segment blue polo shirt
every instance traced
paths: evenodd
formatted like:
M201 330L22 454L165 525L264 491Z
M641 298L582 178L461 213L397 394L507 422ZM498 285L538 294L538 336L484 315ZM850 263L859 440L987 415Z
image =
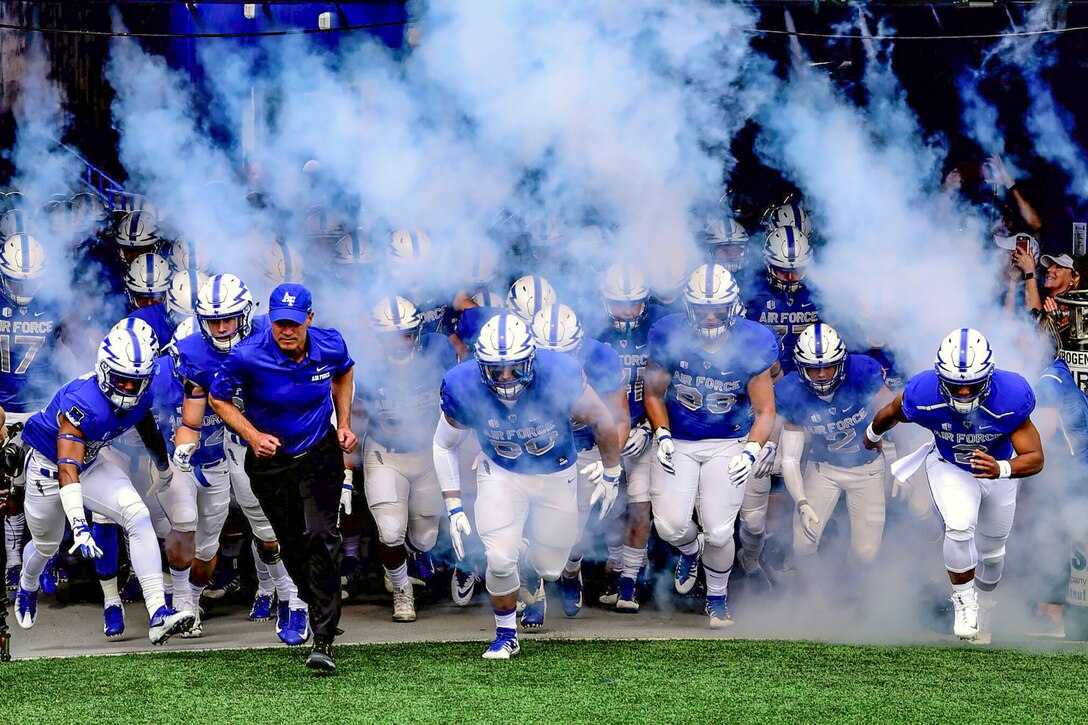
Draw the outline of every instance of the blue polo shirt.
M260 431L276 436L281 443L280 454L295 455L309 450L327 434L333 413L331 382L351 369L354 363L339 332L335 329L310 327L308 331L307 355L298 363L282 352L275 341L270 328L252 334L239 343L225 358L211 385L210 395L221 400L230 400L238 390L245 402L247 419Z

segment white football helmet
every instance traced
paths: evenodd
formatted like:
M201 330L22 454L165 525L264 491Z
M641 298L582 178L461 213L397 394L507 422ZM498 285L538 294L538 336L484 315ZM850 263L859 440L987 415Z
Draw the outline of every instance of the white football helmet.
M710 262L720 264L733 274L739 272L744 265L749 243L749 235L742 225L733 218L709 217L703 231L703 242L706 247Z
M158 254L146 253L135 258L130 264L124 281L129 296L134 305L142 306L138 303L153 304L165 301L170 286L171 272L169 262Z
M498 275L499 265L499 252L491 243L483 242L473 248L468 261L468 280L471 287L475 288L484 287L492 283Z
M832 395L845 378L847 351L845 344L836 330L829 325L817 322L805 328L796 342L793 354L801 382L816 395L825 396ZM832 369L829 378L827 373L819 372L829 368Z
M0 214L0 238L7 238L16 234L30 234L32 231L32 217L26 210L19 208L14 208Z
M140 320L131 319L116 326L108 333L100 345L97 356L95 374L99 388L116 408L129 409L136 406L148 388L155 371L155 358L158 352L150 326ZM148 329L142 330L140 325Z
M408 364L420 346L422 320L415 305L403 297L392 296L383 298L373 308L371 316L371 329L388 360L396 364Z
M807 238L811 233L811 226L808 214L798 201L791 200L768 211L765 217L765 226L768 233L780 227L791 226L802 232Z
M241 340L248 336L252 330L253 299L249 289L237 276L230 274L212 276L199 288L196 305L196 316L202 333L213 347L222 352L228 352ZM220 333L214 322L237 318L237 325Z
M693 328L700 336L710 339L714 339L726 333L733 325L743 309L740 299L740 290L733 277L724 266L716 264L703 264L691 273L684 291L684 297L689 321Z
M276 239L269 243L265 251L263 275L265 280L275 286L286 283L301 283L304 275L304 267L302 258L295 249L279 239Z
M46 262L44 247L32 236L25 234L16 234L6 239L0 247L0 289L8 300L18 307L25 308L30 304L39 289Z
M119 248L119 252L127 259L143 254L155 251L161 240L158 234L158 221L153 211L131 211L120 219L115 226L113 237Z
M366 229L362 228L356 228L341 236L334 246L333 251L333 262L339 265L371 265L377 262L377 258L371 238Z
M550 216L530 221L527 225L529 247L533 256L538 259L550 259L562 253L566 246L570 230L563 218Z
M161 349L161 354L169 355L173 358L176 366L178 359L177 342L196 333L196 322L195 317L186 317L180 321L169 343Z
M530 329L537 348L578 355L585 337L583 328L575 312L568 306L561 304L547 305L535 315Z
M528 275L520 278L513 283L507 295L506 308L529 326L537 313L545 306L555 304L557 300L556 291L548 281L539 275Z
M174 321L179 323L187 318L191 317L196 314L197 296L199 291L208 279L206 273L193 269L182 271L175 271L172 275L166 301L167 309Z
M935 365L941 395L952 410L961 415L969 414L978 408L988 393L995 366L991 347L985 337L973 328L961 328L952 331L941 343L936 354ZM960 395L961 388L968 388L966 394Z
M517 317L508 313L502 313L488 320L482 327L474 347L474 356L479 366L483 381L501 400L514 401L533 380L533 364L535 357L535 346L533 337L525 323Z
M768 270L768 278L773 286L783 291L792 293L801 289L806 268L812 260L813 254L807 236L792 226L781 226L768 233L763 249L763 254Z
M488 290L479 291L471 297L472 301L481 307L503 308L506 302L500 295Z
M643 274L630 263L613 265L604 274L600 284L599 291L612 327L621 332L627 333L635 329L642 323L647 309L646 305L650 292Z
M430 237L420 229L398 229L391 233L389 243L387 247L387 258L390 264L391 273L401 265L412 265L419 262L428 260L432 256L433 246Z
M170 261L171 265L175 271L183 271L192 269L206 274L209 270L208 260L202 245L191 239L180 239L172 245Z

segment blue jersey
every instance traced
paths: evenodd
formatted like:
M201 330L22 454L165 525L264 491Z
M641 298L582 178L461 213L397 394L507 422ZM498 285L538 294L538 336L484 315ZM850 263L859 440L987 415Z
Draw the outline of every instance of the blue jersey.
M796 369L793 359L794 348L798 338L805 328L819 320L818 311L808 288L804 287L794 293L786 293L774 287L768 279L768 274L754 274L741 288L742 297L747 309L747 317L774 330L780 345L780 361L783 372L790 372Z
M621 332L610 325L596 338L613 348L619 356L623 371L624 381L627 386L628 402L632 425L636 424L645 414L644 397L644 378L646 365L649 357L648 341L649 331L657 321L670 314L666 309L655 304L648 304L645 317L638 327L629 332Z
M1075 457L1080 465L1088 471L1088 398L1077 384L1066 362L1058 358L1043 373L1035 385L1038 408L1056 408L1059 414L1058 439L1063 442L1070 455Z
M150 325L155 334L160 350L170 343L177 326L169 315L165 303L158 303L142 308L138 308L130 313L128 317L142 320Z
M481 447L496 464L505 469L522 474L552 473L573 466L577 459L570 413L586 387L585 375L577 361L565 354L539 349L534 362L534 378L511 407L507 407L483 381L478 364L473 360L462 362L444 375L441 393L442 411L458 425L475 430Z
M864 353L881 365L886 387L894 394L898 394L904 387L906 379L902 371L896 364L894 354L889 350L885 348L873 348Z
M624 387L624 369L616 352L610 346L588 337L584 342L578 358L581 362L588 383L599 396L603 397ZM580 451L589 450L595 445L592 428L586 424L572 421L572 427L574 431L576 448Z
M146 416L152 408L153 398L151 393L144 394L132 409L117 409L100 389L93 374L88 374L67 383L60 388L46 407L29 418L23 432L23 441L54 463L57 458L57 438L59 431L59 422L61 415L80 431L85 442L84 466L94 460L101 449L131 429Z
M176 374L175 361L171 356L165 355L158 360L158 368L151 384L151 393L154 399L154 411L157 423L166 441L169 454L173 455L175 444L173 438L182 421L182 407L184 399L184 391L182 379ZM225 459L225 451L223 444L225 433L225 426L220 418L206 406L200 434L199 445L192 455L193 466L200 466L217 463Z
M989 390L978 409L966 416L955 413L945 401L940 392L938 379L935 370L926 370L910 378L904 389L902 404L904 414L907 419L933 432L938 453L945 460L968 472L974 472L970 464L971 455L978 448L999 460L1006 460L1012 457L1014 450L1010 440L1011 434L1027 420L1035 406L1035 395L1026 380L1016 373L1000 370L994 371Z
M54 355L59 340L61 315L52 305L33 300L28 308L21 308L0 297L0 378L0 407L10 413L26 413L40 410L48 401L56 386Z
M178 359L175 373L183 380L187 380L200 387L205 393L210 390L214 377L229 353L216 349L199 330L178 341L176 347ZM263 333L270 325L266 314L253 318L251 335Z
M367 435L381 445L396 452L416 452L430 449L433 441L433 427L438 418L440 406L440 390L444 374L457 363L456 352L447 337L434 333L421 336L421 347L406 365L390 364L374 345L369 348L371 354L364 356L359 362L359 374L356 380L356 395L364 402L369 420Z
M257 430L275 436L282 444L277 454L290 456L308 451L328 434L333 414L331 391L332 380L347 373L354 365L342 336L335 329L311 327L307 330L306 356L296 362L281 351L269 329L252 334L237 344L224 360L212 383L209 395L220 400L230 400L239 394L244 399L246 416Z
M436 298L414 302L417 308L422 324L421 328L422 334L436 333L448 336L453 330L455 311L452 304L442 301Z
M488 320L505 311L501 308L476 306L468 308L462 311L455 332L458 337L471 352L481 329Z
M757 323L742 319L736 319L724 344L714 352L704 351L701 339L692 329L685 314L674 314L663 318L651 328L649 336L649 359L669 373L671 380L665 398L672 436L679 440L728 439L746 437L754 418L747 392L747 385L752 378L771 368L778 357L778 344L773 333Z
M884 387L884 378L879 364L867 355L849 354L845 362L845 377L829 400L825 401L810 390L803 382L798 371L791 372L775 384L776 410L786 422L803 429L809 437L808 460L815 462L824 462L843 467L855 467L869 463L879 455L879 451L866 449L863 444L864 431L871 421L875 410L869 406L873 396Z

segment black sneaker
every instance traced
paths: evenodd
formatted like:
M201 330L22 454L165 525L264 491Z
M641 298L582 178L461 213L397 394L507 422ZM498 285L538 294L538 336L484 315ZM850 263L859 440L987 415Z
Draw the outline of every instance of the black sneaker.
M320 673L331 673L335 672L336 667L332 652L332 642L324 638L319 638L315 637L315 642L306 660L306 666Z

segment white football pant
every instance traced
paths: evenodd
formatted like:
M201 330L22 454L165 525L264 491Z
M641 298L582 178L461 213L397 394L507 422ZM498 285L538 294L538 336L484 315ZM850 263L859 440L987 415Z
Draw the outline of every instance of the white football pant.
M368 506L376 523L381 543L392 548L404 546L406 536L413 547L420 552L430 551L436 543L441 517L445 515L445 506L434 467L432 450L428 449L412 453L395 453L368 437L365 443L363 465L365 474L364 487Z
M197 466L190 472L175 471L172 483L166 490L157 493L156 497L166 516L172 530L185 533L195 532L195 558L204 561L211 561L218 550L220 536L229 511L230 497L230 475L226 459L212 464Z
M874 561L880 549L885 520L884 459L879 455L873 462L855 467L843 467L825 463L808 463L804 476L804 495L820 521L815 527L817 542L810 541L802 531L799 515L795 512L793 526L793 548L798 557L816 554L822 534L837 505L841 494L845 493L851 533L851 552L859 563L869 564Z

